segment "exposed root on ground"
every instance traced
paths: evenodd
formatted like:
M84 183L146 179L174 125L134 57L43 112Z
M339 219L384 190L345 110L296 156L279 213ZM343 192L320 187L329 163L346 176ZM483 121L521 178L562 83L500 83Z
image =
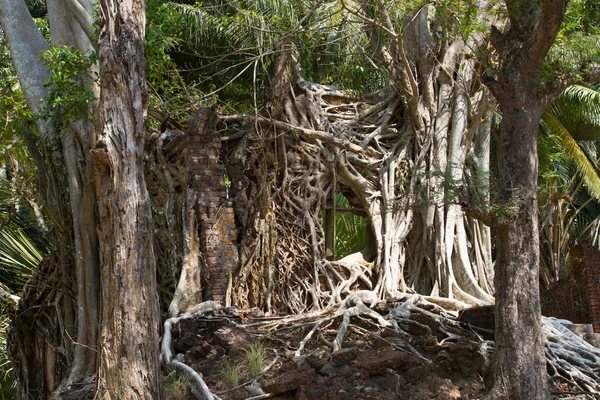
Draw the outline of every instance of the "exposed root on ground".
M567 383L575 392L600 394L600 349L588 343L570 330L564 325L571 323L568 321L543 317L542 327L546 345L546 355L549 375L556 381Z
M177 317L173 317L166 320L164 324L164 330L161 348L161 358L167 368L173 368L182 373L189 378L190 386L192 394L198 399L203 400L220 400L220 398L211 392L199 373L189 366L173 356L172 347L172 331L173 325L182 320L197 317L203 317L220 311L227 312L232 310L217 304L212 301L207 301L199 304L183 314Z
M349 293L338 305L309 313L292 316L256 318L245 324L228 322L239 328L256 335L263 340L277 342L277 336L300 337L297 348L292 342L280 340L286 357L301 360L325 343L333 355L341 353L345 337L352 331L352 344L360 337L368 338L409 355L424 365L437 364L444 350L434 356L423 347L423 338L431 338L434 346L455 348L465 346L475 350L474 373L486 377L490 374L493 355L493 342L482 338L470 325L456 320L456 311L464 306L460 302L412 294L378 303L376 292L363 290ZM567 328L568 322L551 318L543 318L543 328L546 341L546 353L550 377L554 383L553 395L578 394L596 397L600 392L600 349L589 344ZM208 301L200 304L180 316L165 321L161 357L166 366L178 370L189 378L192 392L196 398L212 400L220 398L209 389L201 374L183 362L181 357L174 357L172 350L172 330L174 325L184 319L195 318L222 320L223 315L237 317L237 311ZM244 387L248 398L259 399L272 397L273 393L265 393L261 384L265 374L279 364L279 354L276 350L274 358L259 375L236 387L220 391L219 395L228 394Z

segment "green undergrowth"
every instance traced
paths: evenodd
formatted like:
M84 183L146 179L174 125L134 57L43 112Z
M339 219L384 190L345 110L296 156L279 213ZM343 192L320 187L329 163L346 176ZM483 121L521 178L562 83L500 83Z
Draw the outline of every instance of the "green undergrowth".
M268 350L266 346L261 342L250 342L247 347L236 353L231 355L223 360L221 364L219 374L228 388L234 388L260 375L264 368Z

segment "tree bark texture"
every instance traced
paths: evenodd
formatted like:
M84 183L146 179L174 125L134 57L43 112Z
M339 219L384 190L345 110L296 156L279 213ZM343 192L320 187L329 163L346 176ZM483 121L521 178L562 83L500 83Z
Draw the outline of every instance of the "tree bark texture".
M86 116L76 120L60 121L61 129L62 148L69 186L69 199L73 228L76 288L77 331L76 342L82 345L74 346L74 356L67 385L77 382L95 373L100 305L99 259L98 250L96 204L96 196L94 186L94 175L90 151L96 140L96 128L93 122ZM47 2L49 23L51 30L52 42L54 46L72 46L87 55L92 54L95 50L91 28L93 9L92 3L87 0L74 0L60 1L53 0ZM97 100L99 94L99 86L90 77L97 72L98 66L94 64L89 76L80 76L77 83L92 91ZM96 113L97 102L91 103L92 115ZM71 284L65 280L65 285Z
M97 251L95 198L92 168L89 150L94 140L95 126L85 118L72 121L58 120L46 120L38 118L36 123L39 136L30 135L27 145L32 154L45 154L44 166L38 165L39 189L49 216L53 222L53 229L49 238L59 259L51 258L57 268L38 275L25 292L31 295L23 302L31 307L39 306L41 301L56 304L56 319L45 328L50 332L59 326L56 336L46 339L58 349L63 348L70 374L67 384L79 381L95 373L95 362L99 305L98 255ZM9 45L21 86L32 112L38 114L49 91L44 82L49 78L48 68L39 60L42 53L50 48L29 14L24 1L7 1L0 5L0 20ZM71 45L86 54L95 50L91 41L92 7L88 1L65 2L52 0L47 2L51 33L54 45ZM52 278L60 279L65 296L51 293L44 296L35 294L36 284L49 280L48 273ZM62 380L63 374L44 369L43 380L53 383L46 389L52 391ZM97 93L97 85L84 77L79 83ZM26 325L20 326L16 318L14 327L25 335ZM76 296L76 301L72 301L72 295ZM16 341L24 340L13 336Z
M514 99L511 105L513 112L505 110L498 134L499 141L497 147L499 171L499 187L501 200L510 221L497 229L497 238L495 275L496 301L495 380L496 389L505 390L509 398L545 399L548 395L548 379L546 371L546 360L541 329L541 309L539 297L539 240L537 206L537 131L542 109L530 98L528 102L515 106Z
M538 128L543 110L557 93L553 93L550 83L543 83L540 77L544 59L559 30L566 7L564 0L543 0L537 3L521 1L506 2L510 24L505 33L493 26L491 39L500 60L496 77L487 83L498 102L502 115L497 144L499 214L495 216L499 223L497 234L497 257L495 269L496 308L496 346L494 372L494 386L488 398L533 399L548 399L550 394L541 324L541 312L539 288L539 241L537 195L538 158L537 147Z
M147 99L144 52L145 2L137 1L101 1L99 5L100 27L99 55L101 84L99 111L100 130L96 147L91 153L94 162L99 215L100 270L102 307L100 335L97 397L101 399L159 399L161 395L158 343L159 312L150 202L144 177L143 156Z
M162 310L168 310L169 316L174 317L207 299L209 270L207 262L207 234L203 224L203 212L207 216L206 205L207 193L215 194L215 190L199 172L213 172L217 162L217 151L214 147L214 139L221 140L215 130L218 119L217 107L204 107L190 121L185 133L174 128L154 133L146 145L145 160L146 181L152 204L155 232L154 239L157 262L157 272L160 279L160 297ZM212 151L216 159L212 160L204 153L201 158L198 153ZM223 185L223 197L226 189Z

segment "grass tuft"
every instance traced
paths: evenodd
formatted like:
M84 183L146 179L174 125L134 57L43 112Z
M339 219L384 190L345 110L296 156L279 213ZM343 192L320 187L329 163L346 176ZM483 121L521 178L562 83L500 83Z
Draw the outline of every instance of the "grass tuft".
M245 363L248 369L249 374L253 378L259 375L264 368L264 364L267 354L267 350L265 346L260 342L251 342L247 348L243 350L243 354Z
M164 396L166 400L184 400L189 398L189 380L186 376L182 376L175 371L171 371L163 380Z

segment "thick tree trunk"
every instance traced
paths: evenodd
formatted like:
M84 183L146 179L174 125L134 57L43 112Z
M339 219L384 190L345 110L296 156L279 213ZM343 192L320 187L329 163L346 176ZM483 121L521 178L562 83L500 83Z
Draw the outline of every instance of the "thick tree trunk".
M488 394L491 399L509 398L548 399L550 395L541 324L541 313L539 287L539 243L537 193L537 136L541 115L546 105L557 95L560 88L540 80L544 60L560 28L566 5L564 0L542 0L535 3L519 1L506 3L510 25L508 30L503 33L493 25L490 38L498 53L499 65L496 79L490 79L487 84L498 102L502 115L502 120L497 137L498 175L498 209L492 217L497 224L497 257L495 271L496 304L495 308L496 328L496 343L493 390Z
M99 363L97 397L101 399L157 399L161 397L158 352L158 326L160 321L152 233L151 207L145 181L142 160L146 132L145 119L147 103L144 50L145 3L139 0L114 2L102 0L100 4L100 41L99 54L101 85L99 117L101 127L96 148L91 152L95 167L99 215L99 233L102 311L99 347Z
M498 134L497 150L499 170L498 183L501 208L497 217L507 219L506 223L501 223L497 230L497 254L495 272L496 306L495 379L493 395L499 398L522 399L547 399L549 395L548 376L546 372L546 361L541 326L541 313L539 289L539 240L537 206L537 132L542 109L539 103L529 94L521 97L523 101L516 105L514 97L510 107L503 108L503 117Z
M62 126L62 140L64 160L69 186L69 196L73 229L77 307L76 342L81 345L75 346L73 360L67 386L95 373L100 305L99 259L97 233L96 197L94 187L94 173L89 151L95 143L96 126L86 116L78 120L60 121ZM96 51L92 42L91 28L93 7L88 0L68 1L51 0L47 2L52 41L54 46L73 46L85 54L90 54ZM78 84L92 91L97 100L99 94L99 86L89 77L79 77ZM90 74L97 73L98 66L94 65ZM71 285L67 277L63 277L66 286ZM96 102L92 106L95 113Z
M45 329L51 332L56 324L66 331L46 340L57 348L64 348L70 375L67 385L80 380L95 373L95 362L99 305L98 257L97 251L95 199L91 161L88 152L93 141L95 128L88 120L70 121L55 121L36 119L38 138L32 134L28 139L28 148L34 154L48 154L49 147L51 156L45 159L46 166L38 164L40 181L52 186L38 188L44 197L47 213L53 221L52 241L59 259L52 259L57 269L52 271L62 283L65 290L76 292L77 304L70 297L52 294L43 300L48 303L62 304L62 310L57 309L57 320ZM48 93L45 82L49 77L48 69L40 60L41 53L50 48L29 14L23 1L8 0L0 4L0 17L20 81L30 109L35 115L39 112ZM86 53L95 50L90 38L92 19L92 6L87 0L69 3L48 0L48 16L54 45L71 45ZM51 382L46 389L52 391L62 381L64 370L59 373L48 369L41 373L43 381ZM90 81L79 82L85 87L97 93L97 86ZM40 297L24 302L31 307L37 307ZM33 384L25 383L27 371L23 370L23 387L31 388ZM15 328L25 332L27 326L19 327L20 321L15 319ZM68 191L69 203L62 204ZM32 353L33 358L43 353ZM23 339L13 336L18 341Z

